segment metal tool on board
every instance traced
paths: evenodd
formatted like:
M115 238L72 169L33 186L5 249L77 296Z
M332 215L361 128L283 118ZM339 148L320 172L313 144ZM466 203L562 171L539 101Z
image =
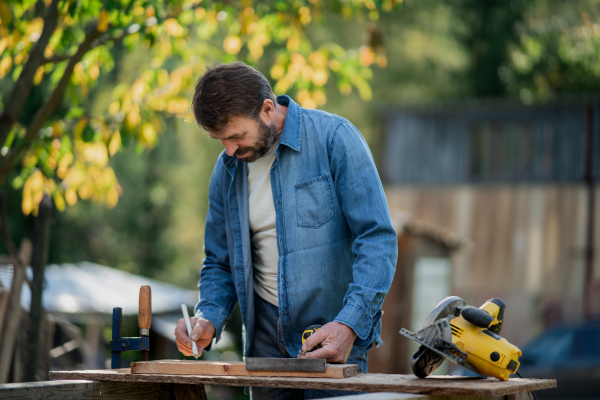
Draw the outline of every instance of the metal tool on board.
M402 328L400 334L421 344L420 348L413 356L410 364L414 374L420 378L424 378L430 375L447 359L482 376L492 376L504 381L508 380L511 373L516 373L519 366L518 359L521 355L521 351L499 335L502 325L505 307L505 303L500 299L495 298L488 301L479 308L466 305L462 299L456 296L450 296L441 301L428 316L421 330L415 333Z
M121 353L127 351L141 351L141 361L148 361L149 341L149 332L151 324L151 318L152 314L151 307L151 290L150 286L142 286L140 289L138 315L138 322L140 330L140 337L122 337L122 307L117 307L113 308L112 340L110 342L110 346L112 354L111 361L111 368L116 369L121 368Z
M327 364L325 359L288 358L273 358L251 357L246 357L246 369L250 371L254 370L261 371L285 371L308 372L325 372L327 369ZM312 325L303 330L302 345L308 337L319 329L322 325ZM301 351L298 355L302 355L306 354ZM314 348L321 348L320 344Z

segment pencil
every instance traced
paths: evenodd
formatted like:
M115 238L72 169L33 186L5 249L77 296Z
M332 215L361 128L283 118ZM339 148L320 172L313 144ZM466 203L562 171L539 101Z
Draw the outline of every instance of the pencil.
M185 321L188 334L191 340L192 330L190 320L187 308L184 303L181 306ZM196 343L192 339L192 347L194 356L197 361L198 358L198 351Z

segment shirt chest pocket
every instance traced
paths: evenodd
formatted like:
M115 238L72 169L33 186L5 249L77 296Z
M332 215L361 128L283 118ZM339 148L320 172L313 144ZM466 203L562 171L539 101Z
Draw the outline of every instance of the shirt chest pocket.
M319 228L335 217L335 209L334 205L331 185L327 175L316 177L295 185L296 209L297 226L308 228Z

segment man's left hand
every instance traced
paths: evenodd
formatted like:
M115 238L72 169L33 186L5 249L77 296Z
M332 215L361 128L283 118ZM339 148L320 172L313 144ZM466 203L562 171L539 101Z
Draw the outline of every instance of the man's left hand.
M298 358L325 358L328 363L345 363L349 355L357 335L350 327L338 322L331 322L324 325L314 333L306 339L302 347L302 351L307 353L298 356ZM309 351L320 343L322 347L313 351Z

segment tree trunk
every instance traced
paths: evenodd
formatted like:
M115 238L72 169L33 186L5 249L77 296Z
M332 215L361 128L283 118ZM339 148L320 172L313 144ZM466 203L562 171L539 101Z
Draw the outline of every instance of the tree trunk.
M37 372L40 358L41 356L40 352L41 342L40 332L43 328L45 321L42 300L43 286L45 269L48 257L51 216L52 212L52 201L49 196L44 195L40 205L35 227L34 251L32 261L33 278L31 286L31 302L29 318L27 341L27 347L25 365L25 381L32 382L38 380L43 380L43 377L39 377Z

